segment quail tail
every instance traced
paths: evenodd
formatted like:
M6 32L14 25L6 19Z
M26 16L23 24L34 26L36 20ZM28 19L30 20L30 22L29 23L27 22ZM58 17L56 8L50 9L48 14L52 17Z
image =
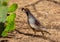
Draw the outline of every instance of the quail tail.
M44 35L44 33L48 33L50 35L52 34L46 30L48 29L44 28L40 28L41 33Z

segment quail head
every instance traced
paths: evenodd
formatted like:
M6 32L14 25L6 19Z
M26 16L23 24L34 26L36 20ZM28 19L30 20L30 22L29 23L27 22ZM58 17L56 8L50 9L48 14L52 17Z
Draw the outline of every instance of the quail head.
M22 8L22 12L23 10L26 14L28 19L27 18L29 26L31 27L35 34L37 33L35 32L41 32L44 36L44 33L46 33L50 34L44 26L42 26L42 25L32 14L28 8Z

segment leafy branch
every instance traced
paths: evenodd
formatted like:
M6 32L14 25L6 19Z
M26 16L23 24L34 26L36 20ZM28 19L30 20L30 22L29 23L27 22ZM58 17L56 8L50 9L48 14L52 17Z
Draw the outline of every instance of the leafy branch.
M4 37L8 35L8 32L10 32L14 30L15 28L15 21L16 15L14 11L16 11L16 10L18 6L16 3L13 3L9 8L8 5L8 1L10 0L0 0L0 36L3 36ZM8 16L7 17L7 15L8 15Z

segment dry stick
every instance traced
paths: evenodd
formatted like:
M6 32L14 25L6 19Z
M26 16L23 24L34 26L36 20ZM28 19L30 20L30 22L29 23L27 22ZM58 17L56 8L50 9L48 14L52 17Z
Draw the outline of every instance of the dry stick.
M32 6L36 13L39 14L41 15L39 16L42 16L37 10L35 5L44 0L38 0L37 2L30 4L29 4L24 7Z
M47 0L45 1L49 1L60 5L60 2L58 2L54 0Z
M44 0L39 0L34 3L29 4L24 7L27 7L33 5L35 5L42 1L46 1ZM58 2L54 0L45 0L47 1L54 2L52 3L60 4L60 2Z
M41 15L39 16L42 16L37 10L35 6L37 4L42 1L44 0L39 0L34 3L26 5L25 7L32 6L36 13L39 14ZM46 17L46 16L45 15L45 17Z
M34 3L29 4L24 7L26 7L38 4L40 2L44 0L39 0Z
M39 16L42 17L40 16L44 16L43 15L38 12L35 5L32 5L32 6L34 10L37 14L40 14Z
M50 37L46 37L41 35L35 35L27 33L22 32L16 29L14 30L16 31L20 34L24 34L23 35L35 37L45 39L43 40L48 40L50 42L56 42L56 41L51 39Z

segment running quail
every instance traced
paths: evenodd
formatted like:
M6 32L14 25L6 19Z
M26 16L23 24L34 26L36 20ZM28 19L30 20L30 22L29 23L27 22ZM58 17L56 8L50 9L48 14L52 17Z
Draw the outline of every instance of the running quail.
M32 14L28 8L22 8L22 12L23 10L26 14L28 18L27 21L28 19L28 23L30 27L31 27L35 34L37 33L35 32L41 32L43 36L45 32L46 33L51 34L47 31L45 30L48 30L44 27L42 25Z

